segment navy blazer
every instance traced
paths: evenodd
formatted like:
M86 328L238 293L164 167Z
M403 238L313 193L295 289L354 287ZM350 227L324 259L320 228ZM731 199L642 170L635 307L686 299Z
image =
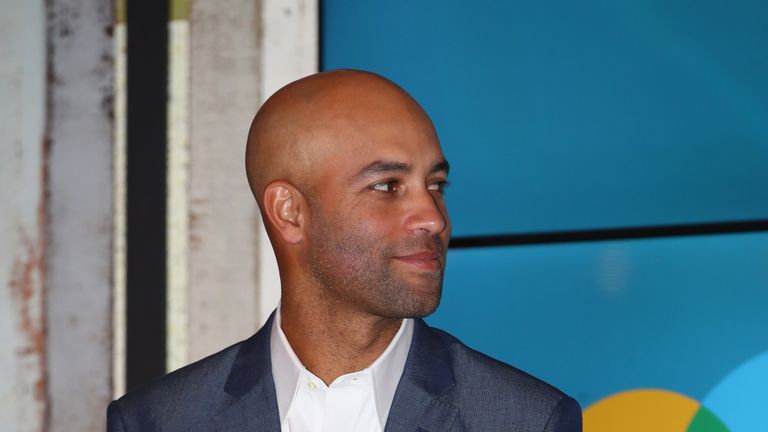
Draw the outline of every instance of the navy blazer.
M444 431L463 432L521 431L581 432L581 411L578 403L555 388L517 369L470 349L446 332L430 327L422 320L416 319L414 327L414 334L404 370L395 394L384 432ZM271 367L269 341L273 316L262 329L250 338L202 360L171 373L152 383L136 389L108 405L108 432L201 431L280 431L280 422Z

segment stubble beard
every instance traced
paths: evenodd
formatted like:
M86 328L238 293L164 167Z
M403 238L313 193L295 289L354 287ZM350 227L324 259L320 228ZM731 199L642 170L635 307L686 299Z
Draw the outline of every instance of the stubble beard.
M434 312L440 302L445 264L445 248L439 236L426 233L420 236L411 238L398 245L383 245L382 241L363 234L350 231L345 232L327 221L316 219L312 233L312 243L308 257L310 273L329 295L341 303L380 317L396 319L424 317ZM393 262L395 256L424 249L436 250L441 256L441 267L433 272L397 272Z

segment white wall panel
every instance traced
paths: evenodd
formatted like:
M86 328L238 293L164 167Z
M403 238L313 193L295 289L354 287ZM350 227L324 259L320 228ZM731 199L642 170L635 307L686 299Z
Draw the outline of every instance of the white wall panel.
M49 140L48 223L46 263L48 373L50 402L50 431L98 431L104 429L106 406L112 397L112 327L113 152L113 45L112 34L113 16L112 3L98 0L56 0L49 2L48 31L50 64L49 97Z
M0 232L0 343L3 347L0 351L0 430L24 432L44 430L47 410L45 361L44 270L44 250L45 82L45 16L42 1L32 2L24 0L1 0L0 5L0 129Z

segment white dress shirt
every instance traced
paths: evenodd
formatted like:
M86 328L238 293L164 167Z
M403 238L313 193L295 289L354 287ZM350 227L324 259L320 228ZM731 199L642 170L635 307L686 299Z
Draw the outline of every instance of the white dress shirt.
M304 367L294 352L281 328L280 306L278 306L270 335L271 362L282 432L310 432L383 431L400 377L403 371L413 336L413 319L404 319L398 331L384 352L368 368L340 376L328 386Z

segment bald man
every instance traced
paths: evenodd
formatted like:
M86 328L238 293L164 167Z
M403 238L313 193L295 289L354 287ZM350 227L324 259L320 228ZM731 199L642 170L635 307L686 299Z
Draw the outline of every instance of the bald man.
M397 85L377 75L358 71L333 71L313 75L287 85L262 105L251 126L246 149L246 173L277 257L281 282L281 303L261 330L252 337L115 400L108 409L109 431L387 431L581 431L581 411L576 401L549 385L514 368L472 350L447 333L427 326L421 318L432 313L439 303L451 225L443 197L449 170L432 123L419 104Z

